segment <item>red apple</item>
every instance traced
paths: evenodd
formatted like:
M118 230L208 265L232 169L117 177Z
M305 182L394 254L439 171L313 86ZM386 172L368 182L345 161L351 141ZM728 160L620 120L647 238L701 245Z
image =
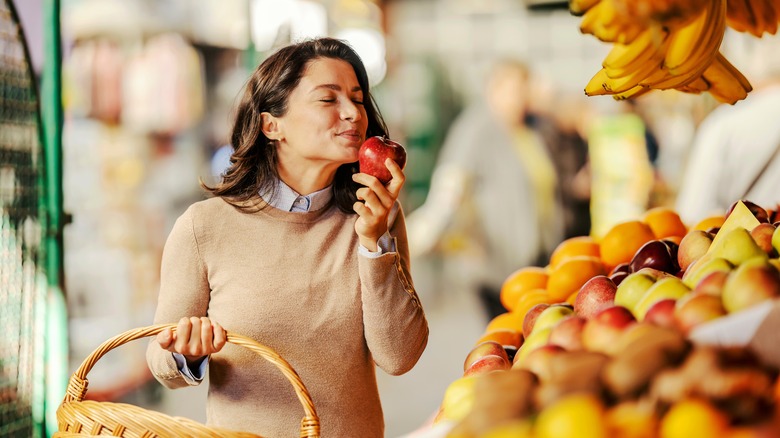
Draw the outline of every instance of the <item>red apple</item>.
M511 368L511 364L504 356L488 355L480 358L471 364L464 372L463 377L465 377L495 371L507 370Z
M721 297L705 294L697 294L685 300L675 312L675 317L677 322L677 326L682 332L687 334L694 328L700 324L723 316L727 313L721 301Z
M477 345L468 353L464 363L464 371L468 369L475 362L485 356L494 355L502 357L508 361L508 356L504 347L499 343L495 341L486 341Z
M532 307L526 314L523 321L523 336L526 340L529 337L534 326L537 318L540 313L550 306L549 304L541 303Z
M713 235L705 231L699 230L691 230L681 240L678 248L677 259L681 270L687 270L689 266L704 255L708 251L713 239Z
M772 238L776 228L773 224L767 223L761 223L750 231L751 237L755 240L759 247L771 257L777 257L777 252L772 245Z
M587 320L585 318L575 315L567 317L551 328L550 336L548 342L550 344L557 345L568 351L578 351L584 349L582 341L582 334L584 326Z
M713 271L702 277L696 284L692 291L693 294L706 294L720 297L724 286L729 276L729 272L719 271Z
M385 185L393 178L385 164L386 159L389 158L396 162L402 168L404 168L407 156L406 151L402 145L385 137L374 136L367 139L361 146L359 150L359 166L360 172L374 176Z
M618 340L625 329L636 322L636 320L633 315L627 308L620 306L613 306L605 308L600 311L592 318L588 320L583 328L582 339L584 347L589 351L594 351L604 353L609 355L613 354Z
M603 275L597 275L588 280L580 289L576 297L574 308L575 313L587 319L591 318L602 308L614 305L614 300L617 287L613 281L608 277Z
M675 311L677 300L673 299L663 299L651 305L651 306L645 315L644 321L661 327L672 328L676 328Z

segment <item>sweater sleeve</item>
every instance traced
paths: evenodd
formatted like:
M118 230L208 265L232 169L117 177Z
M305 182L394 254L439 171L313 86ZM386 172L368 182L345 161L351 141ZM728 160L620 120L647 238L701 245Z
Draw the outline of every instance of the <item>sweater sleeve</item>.
M386 253L376 258L359 257L359 272L362 288L362 303L365 337L375 363L388 374L395 375L403 374L412 369L423 352L427 344L429 329L423 309L410 277L409 253L403 212L399 209L397 217L391 225L390 232L395 241L396 251Z
M178 322L183 317L206 316L210 296L206 270L200 255L194 227L193 208L191 207L177 219L167 240L162 254L160 285L157 308L154 320L155 324ZM190 386L178 368L172 353L161 348L153 337L147 348L147 362L152 373L158 381L168 388L176 388Z

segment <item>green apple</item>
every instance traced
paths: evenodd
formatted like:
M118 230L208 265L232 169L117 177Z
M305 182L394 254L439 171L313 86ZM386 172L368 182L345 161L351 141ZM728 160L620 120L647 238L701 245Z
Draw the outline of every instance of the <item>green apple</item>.
M676 277L665 277L660 279L648 289L636 306L633 312L637 320L642 321L645 315L652 305L661 300L666 299L679 299L686 295L690 292L690 288L684 284L681 280Z
M531 336L538 331L548 328L551 328L559 322L574 313L574 311L571 307L562 305L551 305L546 308L538 315L531 331Z
M780 296L780 274L774 264L763 258L756 258L745 262L738 267L730 274L723 287L722 296L723 307L730 313L744 309L769 299Z
M516 353L513 359L513 365L517 363L522 363L529 354L532 351L541 346L548 344L548 343L552 329L550 327L535 329L529 337L523 343Z
M624 307L633 313L634 309L645 293L657 280L656 277L640 270L627 276L618 286L615 295L614 304L620 306Z

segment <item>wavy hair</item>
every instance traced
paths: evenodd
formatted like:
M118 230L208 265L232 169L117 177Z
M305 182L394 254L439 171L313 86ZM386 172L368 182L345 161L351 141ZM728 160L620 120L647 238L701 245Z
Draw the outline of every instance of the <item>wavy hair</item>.
M366 137L387 135L387 127L369 91L368 75L360 57L350 46L341 40L330 38L317 38L286 46L278 50L260 64L249 78L236 112L236 116L230 139L235 152L230 156L230 165L225 172L221 182L213 187L200 182L205 190L215 196L219 196L238 208L246 209L247 201L257 198L260 193L273 193L278 179L276 145L262 133L261 113L267 112L276 117L284 116L288 109L289 96L299 83L309 64L316 59L325 58L339 59L348 62L353 68L359 84L364 94L364 102L368 123ZM334 202L345 213L354 213L353 205L357 200L355 192L361 186L352 180L352 175L359 170L356 162L342 165L337 169L333 183Z

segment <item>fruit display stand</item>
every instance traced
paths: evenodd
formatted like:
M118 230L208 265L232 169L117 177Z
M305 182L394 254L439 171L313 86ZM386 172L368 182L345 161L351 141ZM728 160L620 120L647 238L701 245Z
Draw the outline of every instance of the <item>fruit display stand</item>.
M434 419L407 438L462 437L662 437L780 437L780 349L777 342L780 335L780 234L776 209L767 209L746 201L737 201L723 215L711 217L689 227L669 208L653 208L639 219L616 224L599 240L586 236L567 239L554 250L548 266L520 268L505 280L500 297L508 311L491 320L463 362L464 375L451 383L442 396L441 407Z

